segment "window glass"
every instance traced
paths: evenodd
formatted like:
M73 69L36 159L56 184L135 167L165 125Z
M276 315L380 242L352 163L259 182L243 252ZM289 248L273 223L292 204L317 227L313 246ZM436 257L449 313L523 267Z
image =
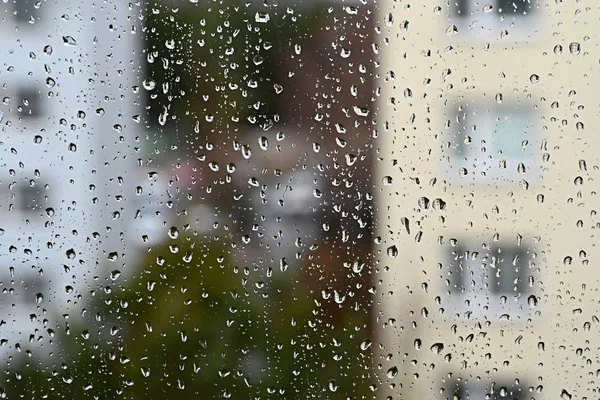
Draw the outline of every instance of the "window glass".
M328 0L245 1L237 0L4 0L0 2L0 362L0 399L277 399L388 400L453 399L583 400L599 398L600 251L598 246L600 173L596 80L600 75L598 36L600 4L593 0Z

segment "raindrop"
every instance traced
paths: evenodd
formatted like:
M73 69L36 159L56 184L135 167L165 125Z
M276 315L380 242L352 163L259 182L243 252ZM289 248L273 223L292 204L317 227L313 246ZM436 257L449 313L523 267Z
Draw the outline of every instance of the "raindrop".
M562 53L563 49L561 45L556 45L554 48L554 54L558 56L560 56Z
M414 346L416 350L421 350L422 346L422 342L420 338L419 340L418 338L414 340Z
M387 247L387 255L392 259L396 258L398 255L398 250L396 246L394 245Z
M112 270L110 276L111 280L117 280L121 275L121 271L117 270Z
M570 266L572 263L572 257L570 256L566 256L563 260L563 264L566 266Z
M268 148L268 140L265 136L261 136L258 140L259 145L261 149L266 151Z
M337 391L339 387L335 380L330 380L328 386L328 387L331 392L335 392Z
M177 228L175 227L171 227L168 232L168 236L172 239L177 239L179 235L179 232Z
M156 82L153 80L149 78L147 78L142 82L142 86L147 90L150 91L156 88Z
M372 344L372 341L368 339L364 340L360 343L360 348L362 351L366 351Z
M538 301L536 296L534 295L530 295L528 298L528 302L529 306L533 308L537 306Z
M395 378L398 374L398 369L396 366L392 366L392 367L388 369L387 373L387 377L390 379L391 379Z
M443 350L444 349L444 345L441 343L434 343L430 348L431 351L436 354L440 354Z
M567 391L568 390L562 389L561 394L561 399L566 400L570 400L572 399L572 395Z
M580 54L581 48L580 44L577 42L571 42L569 46L569 50L571 54L576 56Z
M71 36L66 35L68 36L62 36L63 42L66 46L76 46L77 44L76 40Z
M440 198L437 198L433 200L432 205L433 209L439 212L441 212L445 210L446 206L446 202Z

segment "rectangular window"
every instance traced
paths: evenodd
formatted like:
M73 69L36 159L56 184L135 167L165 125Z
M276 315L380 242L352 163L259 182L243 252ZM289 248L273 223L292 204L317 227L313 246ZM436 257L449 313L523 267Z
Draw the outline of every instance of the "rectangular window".
M513 184L522 179L531 178L535 160L534 155L536 132L535 115L532 109L524 104L518 105L507 102L492 102L483 100L453 105L448 114L452 117L447 121L447 165L442 165L454 182L479 183Z
M15 205L19 211L28 213L33 212L39 212L42 208L44 204L44 193L43 195L44 188L39 183L31 184L28 181L17 185L17 192L15 195Z
M532 4L532 0L497 0L498 12L502 14L527 15L531 14L535 9Z
M468 2L470 0L455 0L454 7L454 14L458 17L465 17L469 15L471 11Z
M499 19L501 15L526 16L531 15L535 10L535 4L532 4L532 0L489 0L485 2L481 2L474 0L454 0L453 10L455 15L459 17L467 17L471 15L483 15L492 14L494 18Z
M38 10L35 6L36 1L40 0L14 0L14 14L16 22L29 22L32 17L36 19Z
M494 382L483 383L479 381L475 382L467 381L460 381L453 385L448 385L444 391L443 400L464 399L468 399L477 400L481 399L498 400L523 400L527 399L527 387L521 383L517 384L516 381L504 380L494 380Z
M494 270L490 277L489 286L490 291L495 294L509 296L517 294L525 294L528 292L527 279L529 252L527 248L516 246L499 246L492 249L491 256Z
M464 35L465 39L501 40L500 31L507 30L514 40L535 40L535 33L541 25L540 13L536 11L538 4L538 0L490 0L483 2L475 0L452 0L450 4L450 17L457 26L459 34Z
M36 90L22 87L18 89L16 94L17 110L19 117L24 118L32 119L37 118L42 115L42 95Z
M448 251L446 257L445 280L447 299L447 309L454 314L473 313L477 316L486 317L508 314L520 315L528 310L526 302L529 296L533 294L533 289L529 283L530 279L535 273L535 252L529 247L524 244L519 245L515 243L478 241L474 240L460 240L454 245L448 245Z

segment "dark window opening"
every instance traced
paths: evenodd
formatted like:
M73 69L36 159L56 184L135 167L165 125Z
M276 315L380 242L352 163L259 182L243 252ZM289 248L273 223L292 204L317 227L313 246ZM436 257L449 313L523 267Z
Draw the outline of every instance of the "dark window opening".
M35 2L38 0L15 0L13 4L14 10L15 20L18 22L28 22L32 17L37 20L37 13L38 9L35 6Z
M487 2L484 4L493 6L492 11L498 13L508 15L530 15L535 9L531 1L532 0L496 0ZM458 17L464 18L472 14L476 14L485 13L484 7L483 3L476 2L475 0L454 0L453 5L454 14Z
M531 13L534 9L531 4L530 0L498 0L498 11L503 14L507 14L526 15Z
M495 270L492 269L490 273L490 281L489 285L492 293L508 295L513 294L523 293L527 291L527 279L528 261L529 257L527 249L522 247L498 247L492 252L491 257L495 259Z
M527 398L525 386L521 385L517 385L513 382L502 381L486 385L485 386L479 383L475 385L471 385L465 382L461 382L445 390L445 394L444 399L478 399L501 400L523 400Z
M466 290L466 283L470 274L469 261L473 254L463 246L457 246L452 249L449 277L451 291L460 293Z
M489 289L490 293L498 295L510 295L523 294L528 291L528 280L529 262L531 255L528 248L515 246L495 246L490 249L484 249L474 244L470 246L463 244L451 248L448 257L448 267L447 278L452 292L460 293L472 290L480 291ZM471 288L474 280L476 286Z
M29 212L37 211L43 206L44 202L44 197L42 185L36 184L32 186L30 183L25 183L18 186L18 191L16 194L16 205L20 211Z
M455 14L459 17L465 17L469 15L470 14L469 5L467 2L470 0L455 0L454 10Z
M41 107L42 99L40 93L35 90L22 88L17 91L16 99L19 115L24 118L35 118L39 117L42 113Z

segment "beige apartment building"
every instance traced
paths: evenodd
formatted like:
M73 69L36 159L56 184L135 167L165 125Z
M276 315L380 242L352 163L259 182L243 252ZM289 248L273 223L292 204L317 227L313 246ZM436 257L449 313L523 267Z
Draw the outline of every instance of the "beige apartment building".
M600 3L589 0L404 0L379 3L375 52L379 53L378 84L381 89L375 118L377 132L378 234L381 238L377 280L379 346L374 357L380 373L379 398L416 399L600 399L600 270L597 232L600 227L599 117L600 67L599 35Z

